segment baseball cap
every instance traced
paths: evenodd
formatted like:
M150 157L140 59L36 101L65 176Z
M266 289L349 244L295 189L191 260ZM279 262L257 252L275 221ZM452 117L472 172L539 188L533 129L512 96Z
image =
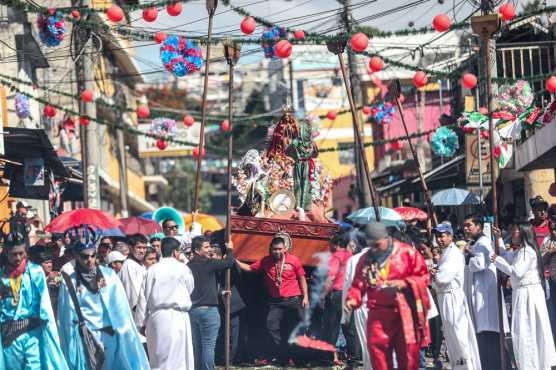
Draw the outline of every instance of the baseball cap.
M434 232L437 233L446 233L452 235L454 235L453 229L451 225L447 223L440 223L434 228Z
M16 209L23 208L28 208L30 207L28 203L25 201L18 201L16 204Z
M126 258L123 254L118 251L113 251L109 253L107 259L107 263L110 264L114 262L122 262L126 260Z

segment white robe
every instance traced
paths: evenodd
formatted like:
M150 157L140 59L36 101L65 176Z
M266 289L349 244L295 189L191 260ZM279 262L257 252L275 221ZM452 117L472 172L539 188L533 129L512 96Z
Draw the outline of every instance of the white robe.
M368 311L366 305L367 297L366 299L366 293L363 297L362 305L353 311L352 318L355 322L356 331L361 345L364 370L372 370L367 344L367 325ZM342 293L342 302L345 302L348 292L351 287L355 274L357 265L361 257L367 252L369 248L365 248L359 253L349 258L347 263ZM349 319L344 311L342 311L341 323L346 324Z
M444 250L438 264L438 271L433 282L433 286L437 294L442 323L442 327L448 351L451 368L455 370L481 370L480 360L477 342L470 311L464 291L465 259L463 252L453 243Z
M498 306L497 289L497 281L496 268L494 264L490 262L490 256L494 251L492 244L489 238L483 235L475 243L472 247L471 252L474 256L470 258L468 269L470 281L469 282L470 294L468 297L474 322L476 334L484 331L499 332ZM504 331L507 332L509 327L505 305L503 303L503 315Z
M136 262L136 261L128 257L124 262L119 276L122 282L133 316L134 321L138 329L141 329L140 318L141 313L138 310L138 304L141 291L146 274L146 270L144 266Z
M513 347L518 370L549 370L552 366L556 366L556 352L552 335L542 283L538 271L537 256L532 246L526 246L514 254L496 258L494 263L498 269L510 276L512 285L512 319L511 326Z
M145 321L147 340L147 346L152 369L169 370L194 370L194 357L191 327L188 312L192 304L190 296L194 288L194 279L190 270L186 265L172 257L161 259L159 263L152 266L147 272L142 296L140 302L141 312L145 312Z

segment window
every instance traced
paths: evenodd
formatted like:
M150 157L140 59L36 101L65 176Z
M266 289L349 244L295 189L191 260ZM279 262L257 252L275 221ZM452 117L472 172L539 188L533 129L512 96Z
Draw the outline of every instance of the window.
M339 157L339 163L342 165L353 165L354 163L354 154L353 143L347 142L345 143L338 143Z

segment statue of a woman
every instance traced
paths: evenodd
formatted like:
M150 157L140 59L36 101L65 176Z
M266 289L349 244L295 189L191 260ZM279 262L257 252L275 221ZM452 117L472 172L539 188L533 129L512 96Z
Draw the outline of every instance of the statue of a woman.
M314 170L314 164L313 159L318 156L318 151L312 139L312 127L308 121L300 125L300 134L292 140L291 144L288 148L288 156L294 160L294 192L297 204L298 211L310 211L312 203L311 190L311 177Z

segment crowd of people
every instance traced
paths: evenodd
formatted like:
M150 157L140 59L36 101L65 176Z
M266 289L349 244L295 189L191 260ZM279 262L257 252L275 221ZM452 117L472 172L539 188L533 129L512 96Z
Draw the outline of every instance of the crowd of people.
M225 303L230 297L230 360L238 361L246 317L241 315L252 303L241 295L242 283L251 274L259 276L265 295L264 322L256 322L268 336L269 349L255 359L256 366L273 365L292 367L312 354L292 347L297 334L317 337L338 349L328 356L319 351L317 363L380 370L424 370L428 363L440 370L446 360L453 369L485 370L502 369L501 352L506 353L507 369L546 370L556 365L555 332L556 324L556 213L540 196L530 200L533 218L496 228L479 215L468 215L461 223L442 221L429 234L409 220L404 230L373 222L339 232L330 239L322 280L300 262L287 232L273 235L266 257L249 264L235 259L233 244L224 240L223 233L204 233L195 221L190 231L178 236L178 225L171 219L162 221L163 237L135 234L117 238L104 236L92 225L72 226L64 234L44 235L31 242L24 203L19 203L3 241L0 265L0 369L81 369L85 370L140 369L213 370L216 362L223 361ZM230 271L230 289L225 284L226 271ZM299 321L311 323L299 331Z

